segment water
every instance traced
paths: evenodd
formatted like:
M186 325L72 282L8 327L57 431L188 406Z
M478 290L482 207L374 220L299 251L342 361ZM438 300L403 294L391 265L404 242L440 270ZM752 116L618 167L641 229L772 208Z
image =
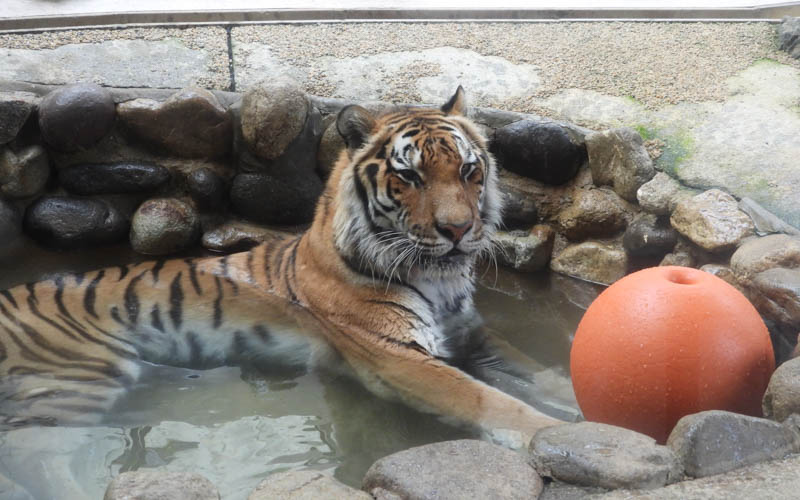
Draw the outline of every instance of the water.
M401 405L376 398L350 379L323 373L251 373L232 367L200 371L148 365L134 390L117 404L101 426L91 427L30 427L0 433L0 473L24 486L37 499L101 498L110 479L122 471L153 467L201 473L217 485L224 499L244 499L268 473L297 469L328 470L345 483L358 487L365 471L376 459L402 449L431 442L477 436ZM489 327L530 358L535 384L528 389L538 408L567 419L577 411L567 371L571 338L584 310L599 291L599 287L548 274L521 275L493 268L483 270L476 301ZM125 247L65 252L47 251L23 241L0 251L0 290L60 273L82 271L147 259Z

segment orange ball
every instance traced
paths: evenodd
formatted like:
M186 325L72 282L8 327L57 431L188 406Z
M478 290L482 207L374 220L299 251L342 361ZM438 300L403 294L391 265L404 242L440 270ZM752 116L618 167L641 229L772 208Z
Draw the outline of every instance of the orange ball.
M646 269L624 277L600 294L587 310L578 327L571 350L571 375L577 399L586 419L628 428L649 435L663 444L679 419L685 415L712 409L726 410L756 416L761 416L761 400L776 364L768 331L753 305L735 288L716 276L692 268L666 266Z

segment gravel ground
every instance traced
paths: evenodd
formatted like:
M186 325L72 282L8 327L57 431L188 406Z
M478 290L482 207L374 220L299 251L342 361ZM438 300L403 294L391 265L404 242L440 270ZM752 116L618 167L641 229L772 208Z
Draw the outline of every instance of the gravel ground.
M312 94L329 96L331 89L324 83L315 82L315 58L326 56L349 58L386 52L423 50L443 46L449 46L472 50L483 55L502 57L516 63L529 63L539 68L543 84L534 96L514 101L479 102L475 104L527 112L539 112L533 101L570 87L591 90L609 95L633 98L651 109L679 102L697 102L723 99L726 95L723 81L761 59L770 59L800 67L800 63L777 49L777 25L766 23L671 23L617 22L565 23L423 23L280 25L249 26L236 28L232 31L234 42L267 44L278 59L306 69L311 75L307 90ZM414 102L415 94L404 89L415 77L400 67L392 91L397 93L392 100Z
M87 44L113 40L135 40L154 41L177 40L192 49L203 50L209 54L211 62L207 69L212 76L198 81L197 85L213 89L227 89L230 83L229 68L229 60L226 29L220 27L195 27L182 29L172 28L137 28L72 30L22 34L0 34L0 48L11 49L51 49L70 44Z

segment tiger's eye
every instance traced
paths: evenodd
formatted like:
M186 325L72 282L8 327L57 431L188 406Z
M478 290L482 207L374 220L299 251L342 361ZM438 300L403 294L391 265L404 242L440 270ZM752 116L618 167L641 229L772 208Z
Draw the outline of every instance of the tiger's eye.
M404 169L402 170L398 170L394 172L399 178L405 182L410 184L419 183L421 184L422 179L415 171L408 169Z
M466 163L462 165L460 171L460 175L465 179L469 178L470 175L475 171L476 167L477 164L473 162L474 163Z

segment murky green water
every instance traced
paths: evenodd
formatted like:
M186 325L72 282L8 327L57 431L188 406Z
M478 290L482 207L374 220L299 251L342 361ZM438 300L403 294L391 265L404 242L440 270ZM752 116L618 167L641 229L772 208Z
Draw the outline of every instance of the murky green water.
M270 472L298 469L331 470L341 481L358 487L365 471L375 459L408 447L441 440L469 437L469 433L398 404L377 399L352 380L323 373L243 373L238 367L202 371L149 366L134 391L121 401L101 426L88 428L62 427L32 427L0 433L0 473L26 487L34 497L44 499L101 498L109 479L120 472L149 466L201 473L218 485L224 499L243 499ZM540 409L561 416L576 412L568 375L568 359L571 337L584 310L599 291L598 287L550 274L522 275L492 268L481 271L482 276L476 300L488 326L533 359L534 396ZM0 250L0 290L25 282L47 278L56 273L81 271L146 259L122 247L57 254L22 242Z

